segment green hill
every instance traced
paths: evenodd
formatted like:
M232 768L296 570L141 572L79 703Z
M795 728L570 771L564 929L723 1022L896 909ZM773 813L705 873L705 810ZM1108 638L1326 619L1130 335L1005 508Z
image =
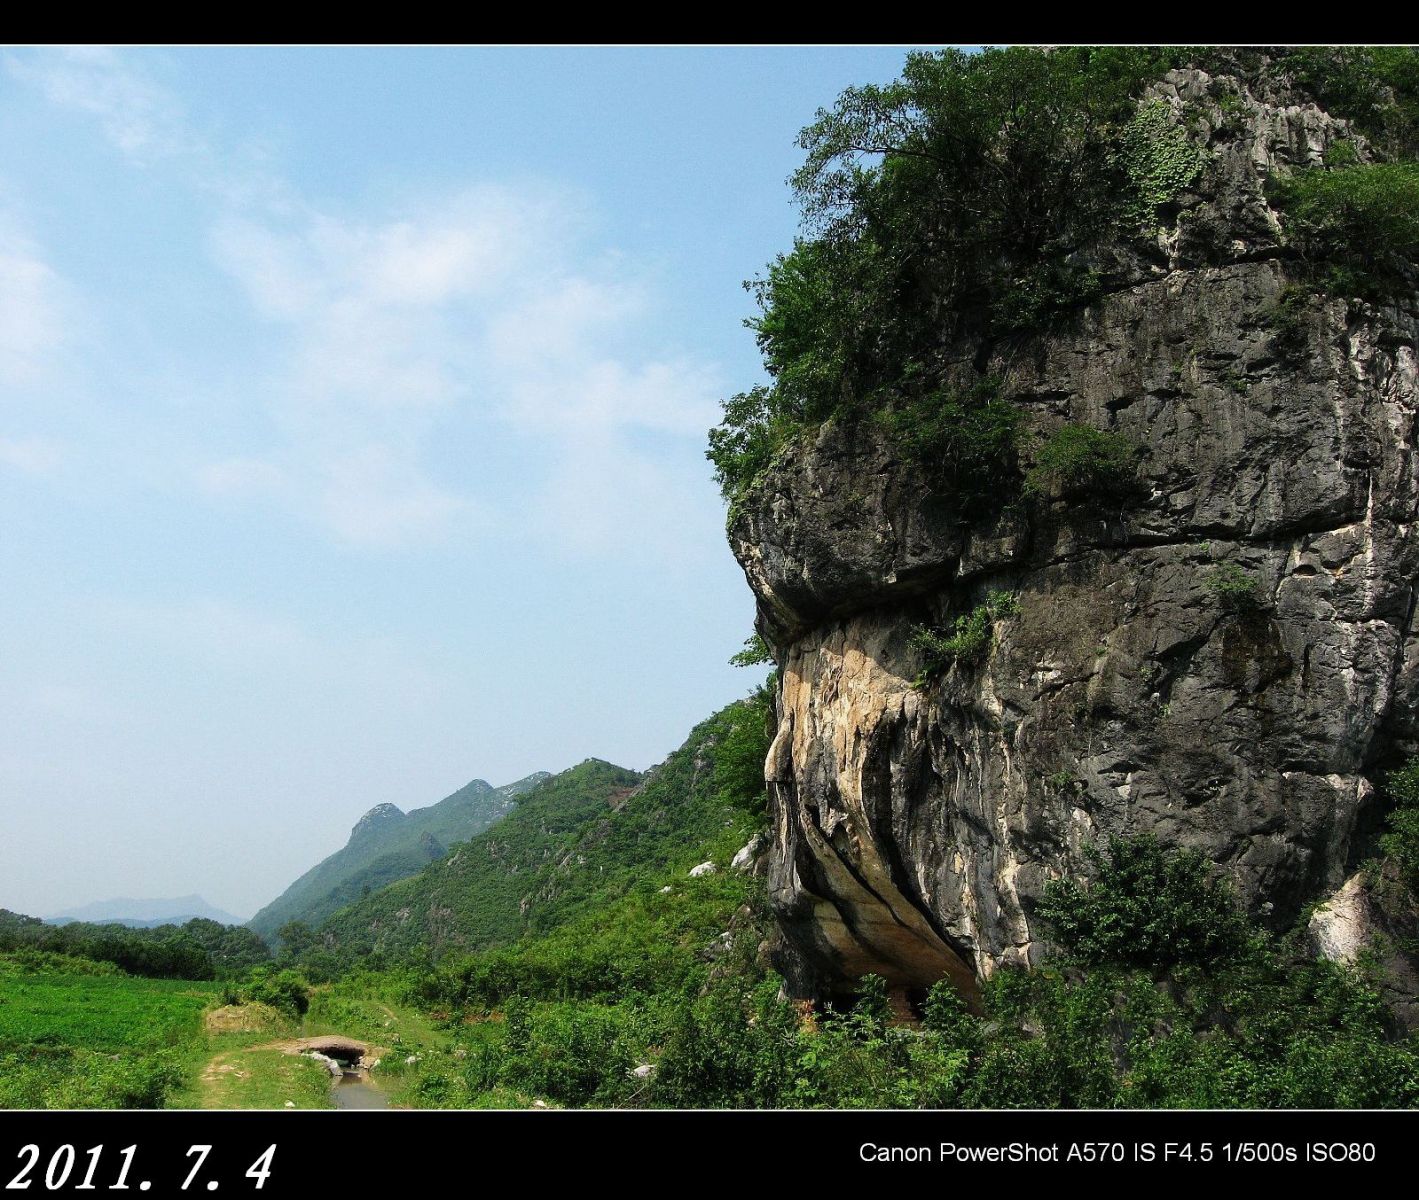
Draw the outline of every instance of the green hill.
M304 874L252 918L248 926L269 939L288 921L299 920L314 926L338 910L395 881L410 876L444 854L448 845L477 834L502 818L520 796L549 777L541 772L498 788L476 779L436 804L405 813L393 804L380 804L364 815L352 830L347 845Z
M441 956L449 951L474 951L556 928L592 910L603 910L644 880L671 871L685 872L708 857L727 858L743 844L754 821L733 799L729 781L736 734L753 725L757 731L748 757L754 772L762 771L763 711L758 705L735 703L698 726L679 750L645 776L593 758L548 780L529 792L501 822L413 876L367 897L332 917L321 930L325 944L338 955Z

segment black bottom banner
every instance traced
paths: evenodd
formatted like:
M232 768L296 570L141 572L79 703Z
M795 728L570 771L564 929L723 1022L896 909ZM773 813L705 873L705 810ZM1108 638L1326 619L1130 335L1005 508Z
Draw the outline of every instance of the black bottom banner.
M717 1112L539 1111L230 1112L0 1112L0 1190L29 1193L122 1192L151 1195L292 1196L334 1186L385 1187L403 1194L490 1183L509 1174L540 1184L566 1177L587 1181L724 1182L735 1177L756 1187L772 1180L824 1179L833 1183L898 1175L958 1177L962 1170L999 1176L1053 1172L1077 1176L1116 1173L1248 1174L1315 1169L1336 1173L1407 1170L1419 1135L1419 1112L978 1112Z

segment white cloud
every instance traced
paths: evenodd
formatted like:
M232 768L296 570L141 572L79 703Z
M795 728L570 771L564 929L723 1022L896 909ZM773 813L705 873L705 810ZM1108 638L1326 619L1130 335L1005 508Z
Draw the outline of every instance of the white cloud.
M270 463L250 458L232 458L199 466L193 474L201 490L210 496L227 498L250 499L277 495L287 486L284 475L279 468Z
M578 234L582 218L570 198L551 189L479 187L374 223L311 217L292 231L287 221L226 220L213 235L215 259L240 283L258 314L278 330L280 362L272 385L272 415L281 440L267 463L218 464L207 469L207 485L214 490L280 492L313 505L328 527L349 541L386 545L432 537L491 508L431 478L426 453L445 430L493 423L527 437L547 490L531 506L544 512L566 510L570 519L556 524L558 544L586 530L585 546L604 549L609 531L634 537L637 512L626 510L614 480L657 474L631 443L642 434L699 439L715 417L716 378L708 365L683 357L659 356L640 348L654 326L654 292L622 262L586 251Z
M0 465L27 475L42 475L51 473L61 465L64 455L62 446L52 439L43 437L30 437L14 438L0 437Z
M114 146L136 165L168 168L212 201L211 257L239 287L265 336L243 387L257 416L248 444L216 446L197 429L185 475L201 494L221 503L270 503L322 527L342 541L371 547L427 543L466 529L524 520L565 549L640 545L649 529L672 529L705 499L668 476L662 460L668 444L698 459L699 442L716 417L717 377L710 364L658 344L659 298L651 277L634 263L587 238L587 199L545 183L487 184L416 198L376 216L334 215L297 196L290 185L195 132L180 103L125 52L85 49L7 56L7 68L58 106L93 118ZM511 488L485 485L476 469L450 479L438 453L446 440L476 446L495 438L504 476L515 455L527 457ZM11 269L16 288L37 292L49 287L38 261ZM44 329L11 338L20 347L42 345ZM21 298L14 307L41 313Z
M479 506L472 500L437 487L423 478L414 462L379 445L372 445L321 465L318 484L319 509L329 527L348 541L374 546L394 545L414 539L427 540L443 537L455 520L482 524Z
M31 385L41 380L49 371L65 337L65 289L59 276L48 264L35 246L15 232L8 221L0 219L0 385L14 387Z
M111 143L126 155L138 161L201 151L201 145L189 132L180 106L171 94L125 64L114 50L99 46L48 49L23 57L13 54L6 57L6 67L14 77L38 87L53 105L83 113L96 120Z

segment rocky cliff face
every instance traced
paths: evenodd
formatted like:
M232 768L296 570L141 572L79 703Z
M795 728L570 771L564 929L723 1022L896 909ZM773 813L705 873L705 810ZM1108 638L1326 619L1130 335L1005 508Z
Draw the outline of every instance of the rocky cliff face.
M778 962L798 994L830 994L873 970L907 993L949 975L966 990L1002 964L1038 962L1048 941L1032 909L1051 877L1083 868L1082 847L1113 834L1155 833L1167 844L1199 848L1227 875L1253 913L1279 928L1344 885L1369 847L1376 769L1414 748L1419 639L1416 635L1416 316L1314 295L1289 323L1277 319L1289 269L1262 183L1269 170L1315 163L1346 126L1315 107L1248 91L1225 113L1209 99L1208 76L1193 70L1171 74L1151 94L1204 122L1209 165L1159 233L1156 250L1108 262L1109 292L1068 327L1012 345L961 347L962 362L1004 378L1004 393L1041 435L1072 422L1118 433L1142 448L1139 498L1100 509L1049 499L1003 506L990 516L965 519L869 423L829 425L783 452L734 510L730 540L759 602L759 625L780 659L779 727L767 761L774 829L767 874L784 939ZM988 658L951 668L937 685L913 686L923 663L910 635L920 623L940 627L1002 587L1016 594L1019 611L995 620ZM1238 609L1214 587L1224 563L1255 581L1257 604Z

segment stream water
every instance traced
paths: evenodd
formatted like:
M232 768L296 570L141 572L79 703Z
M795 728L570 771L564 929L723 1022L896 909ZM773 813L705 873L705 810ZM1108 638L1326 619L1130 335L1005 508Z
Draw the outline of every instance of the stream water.
M363 1071L347 1071L332 1081L332 1097L337 1108L349 1110L364 1109L384 1109L389 1107L388 1098L382 1090L370 1083L367 1073Z

